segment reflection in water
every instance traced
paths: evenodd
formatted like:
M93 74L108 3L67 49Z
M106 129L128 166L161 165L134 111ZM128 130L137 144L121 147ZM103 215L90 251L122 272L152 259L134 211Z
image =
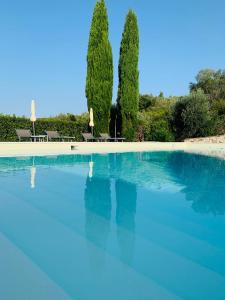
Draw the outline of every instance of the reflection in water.
M34 166L32 166L30 170L31 176L31 189L34 189L35 187L36 172L36 167Z
M85 194L88 194L89 186L91 190L96 189L94 197L92 194L92 199L85 202L94 202L93 196L100 204L104 198L103 194L109 194L106 198L110 199L110 180L115 179L128 184L154 190L170 189L174 192L184 192L188 201L192 202L192 208L199 213L211 213L215 215L225 214L225 161L210 157L179 152L147 152L145 153L131 153L100 155L78 155L39 157L35 157L35 165L33 157L15 158L17 157L5 158L0 158L0 172L16 172L22 170L29 170L31 175L31 188L36 188L36 174L39 167L63 167L67 166L73 168L79 166L83 166L89 170L88 178L94 181L87 182ZM95 180L99 181L106 182L108 187L106 193L106 183L100 183L95 185ZM111 209L111 204L105 206L110 208L105 211L106 216ZM98 207L99 211L104 210L104 203ZM89 199L91 196L84 196Z
M35 161L35 157L33 157L32 160L32 166L30 170L31 178L31 189L34 189L35 188L36 178L36 172Z
M98 246L103 249L107 248L106 247L108 236L110 232L111 206L111 198L110 179L106 178L95 177L91 178L88 176L86 180L85 195L85 229L87 240L91 241ZM90 256L90 262L94 270L102 270L104 265L104 257L99 253L99 257L93 256L92 258L93 252L90 248L89 254Z
M115 182L116 196L116 205L117 203L116 212L116 222L118 226L117 229L117 235L121 253L121 260L131 265L133 258L135 242L135 216L136 210L137 192L136 185L122 180L118 180ZM126 230L123 229L128 229Z
M51 167L55 166L59 167L60 166L64 167L65 166L75 166L79 164L88 163L90 160L90 155L62 155L58 156L43 156L37 157L39 156L33 157L8 157L0 158L0 172L5 171L10 171L23 170L32 166L34 158L35 158L35 165L36 167L43 166Z
M179 152L175 153L171 153L168 160L168 171L171 173L175 180L182 184L184 187L183 191L186 195L186 199L192 202L192 207L196 212L201 213L211 213L215 215L221 215L225 214L225 161L216 159L212 157L208 157L199 155L188 154L186 153Z
M93 169L94 165L93 161L90 161L89 164L89 178L92 178L93 176Z

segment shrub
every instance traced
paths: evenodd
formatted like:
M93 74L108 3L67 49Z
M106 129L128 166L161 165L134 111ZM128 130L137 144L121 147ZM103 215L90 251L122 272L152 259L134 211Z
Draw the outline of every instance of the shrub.
M140 95L139 98L139 110L141 111L145 111L153 107L154 106L155 106L157 99L158 98L152 95Z
M217 116L225 115L225 99L218 99L220 100L216 100L212 103L211 108L212 113L216 115Z
M144 140L149 141L158 141L165 142L174 141L174 137L170 124L170 119L169 106L165 107L163 107L153 108L155 109L147 112L145 112L139 113L138 118L139 116L139 136L143 135L144 136Z
M181 140L185 138L205 136L212 132L212 120L210 115L209 106L209 102L207 96L200 90L191 93L187 96L183 97L177 102L175 104L172 111L172 123L177 139Z
M59 131L59 133L63 135L74 136L78 142L82 140L81 132L84 132L88 130L88 123L85 118L79 120L73 121L62 121L52 118L47 118L45 119L38 119L35 124L36 134L43 134L45 130L55 130ZM0 141L17 141L18 139L16 133L16 129L28 129L32 130L32 124L28 118L22 117L9 116L5 115L0 115Z

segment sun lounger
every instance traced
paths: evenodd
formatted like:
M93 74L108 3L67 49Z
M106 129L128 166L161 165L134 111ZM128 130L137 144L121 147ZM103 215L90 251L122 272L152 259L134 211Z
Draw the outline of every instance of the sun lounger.
M96 138L90 133L82 133L82 135L84 139L85 142L92 141L96 141Z
M118 142L120 141L122 142L126 139L124 138L115 137L115 138L110 137L108 133L100 133L99 141L111 141Z
M75 137L68 136L64 136L60 135L58 131L46 131L47 136L47 140L50 141L57 140L66 141L64 140L69 140L71 141L75 139Z
M31 141L32 141L32 135L30 130L24 129L16 129L16 133L20 142L23 140L21 139L25 139Z
M36 142L37 141L41 142L45 140L46 136L47 135L32 135L31 131L28 129L16 129L16 133L20 142L22 141L22 139Z

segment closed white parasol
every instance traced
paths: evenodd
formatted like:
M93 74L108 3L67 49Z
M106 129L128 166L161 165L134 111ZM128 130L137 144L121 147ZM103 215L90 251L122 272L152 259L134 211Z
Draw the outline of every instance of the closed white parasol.
M30 119L33 124L33 135L35 135L35 123L37 119L36 116L35 101L36 100L32 100L31 103L31 117Z
M94 120L93 111L92 107L91 109L90 107L90 119L89 126L91 127L92 135L93 135Z

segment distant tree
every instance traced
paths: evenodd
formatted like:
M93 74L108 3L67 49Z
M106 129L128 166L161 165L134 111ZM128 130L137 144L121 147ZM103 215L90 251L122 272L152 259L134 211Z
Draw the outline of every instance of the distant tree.
M204 136L210 133L211 126L211 122L209 108L209 102L207 97L200 89L195 92L190 93L190 95L183 97L175 103L172 114L172 122L174 130L178 139L182 139L186 138Z
M161 91L159 94L159 98L164 98L164 93Z
M140 95L139 98L139 109L140 111L144 111L149 109L155 105L156 103L157 97L153 96L154 95L150 95L144 94L146 95Z
M96 5L94 11L90 33L88 49L87 60L86 96L87 98L88 109L93 108L95 128L95 134L99 134L101 132L108 132L109 130L110 112L112 100L113 78L113 66L112 51L108 36L108 18L107 11L104 0L99 0Z
M190 92L199 90L197 89L202 89L204 93L208 96L210 101L215 100L221 99L225 99L225 71L223 70L219 70L217 71L209 69L205 69L200 71L196 77L196 83L190 83Z
M119 76L118 99L117 99L119 114L119 126L118 131L129 140L134 140L136 133L137 123L137 119L139 96L139 73L138 69L139 49L139 35L137 18L134 12L130 10L126 18L126 20L120 48L119 71Z

